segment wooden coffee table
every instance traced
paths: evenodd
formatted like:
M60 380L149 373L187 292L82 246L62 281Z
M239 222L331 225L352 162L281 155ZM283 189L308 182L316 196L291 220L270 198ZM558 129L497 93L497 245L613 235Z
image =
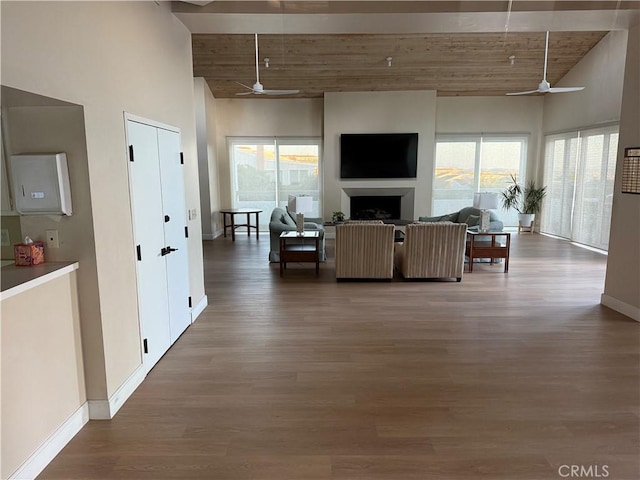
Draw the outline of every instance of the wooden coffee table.
M505 258L505 264L504 272L508 272L510 247L510 238L511 234L507 232L485 232L467 231L467 238L465 254L469 259L469 274L473 271L474 258L491 258L490 263L493 264L495 258ZM505 236L506 240L504 245L497 241L497 237ZM485 239L490 236L490 240Z
M287 231L280 234L280 275L282 278L287 262L315 262L316 266L316 275L319 275L319 239L320 241L319 231L306 231L299 233L296 231Z

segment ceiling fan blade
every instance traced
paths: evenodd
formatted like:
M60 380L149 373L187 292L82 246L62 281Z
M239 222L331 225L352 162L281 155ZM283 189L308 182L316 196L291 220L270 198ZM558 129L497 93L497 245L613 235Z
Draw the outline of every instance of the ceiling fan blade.
M244 84L240 82L236 82L238 81L234 82L249 90L253 91L253 88Z
M550 93L554 93L571 92L584 90L585 87L551 87L549 90Z
M285 95L296 94L300 93L300 90L264 90L263 93L269 95Z
M507 96L524 95L532 94L537 93L542 93L538 90L534 90L530 91L527 91L511 93L506 93Z
M253 91L249 91L251 92L246 92L236 93L237 96L243 96L255 94L254 93Z

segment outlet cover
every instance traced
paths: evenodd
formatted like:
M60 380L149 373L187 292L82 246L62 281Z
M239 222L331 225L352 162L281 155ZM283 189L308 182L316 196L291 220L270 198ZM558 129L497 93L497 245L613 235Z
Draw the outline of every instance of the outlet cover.
M56 230L46 230L45 232L46 240L46 244L47 248L59 248L59 242L58 231Z

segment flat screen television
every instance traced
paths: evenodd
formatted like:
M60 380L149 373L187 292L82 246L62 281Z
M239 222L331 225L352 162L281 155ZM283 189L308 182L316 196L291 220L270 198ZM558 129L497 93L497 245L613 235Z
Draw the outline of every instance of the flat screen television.
M383 134L342 134L340 138L340 179L351 179L376 178L380 179L389 178L416 178L417 170L418 133L385 133Z

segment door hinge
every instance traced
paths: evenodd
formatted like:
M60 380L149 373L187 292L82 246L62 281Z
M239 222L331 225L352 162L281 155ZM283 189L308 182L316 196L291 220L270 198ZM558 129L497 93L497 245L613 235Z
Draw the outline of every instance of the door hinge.
M188 305L190 309L192 306L192 298L190 295L188 298Z
M180 164L184 164L184 156L183 152L180 152Z
M136 247L137 259L139 261L141 261L142 260L141 255L141 245L137 245Z
M189 237L188 230L188 226L185 226L185 238L188 238Z
M143 341L143 345L144 353L147 354L148 352L148 343L146 337Z
M133 145L129 145L129 159L132 163L134 160L134 149Z

